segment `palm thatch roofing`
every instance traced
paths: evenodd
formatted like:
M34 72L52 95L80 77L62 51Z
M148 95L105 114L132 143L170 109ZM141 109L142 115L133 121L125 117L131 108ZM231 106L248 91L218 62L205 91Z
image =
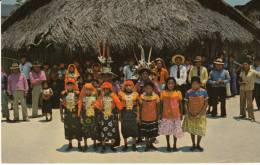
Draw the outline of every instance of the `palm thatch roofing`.
M250 19L255 23L258 28L260 28L260 1L258 0L252 0L247 3L248 4L236 6L234 6L242 12Z
M97 41L108 40L113 54L133 54L133 50L140 44L147 48L152 47L156 54L162 54L162 51L167 50L168 54L176 52L188 53L192 54L196 48L209 43L213 43L225 45L230 45L235 50L249 46L255 49L256 47L254 43L260 39L260 31L256 28L252 22L232 7L221 0L125 0L38 0L30 0L16 10L12 16L2 23L2 54L5 56L17 56L18 51L26 51L38 58L43 57L47 60L51 58L57 57L61 58L65 55L85 54L95 54L98 52L97 45ZM216 53L213 51L209 51L208 54ZM206 47L214 47L209 45Z

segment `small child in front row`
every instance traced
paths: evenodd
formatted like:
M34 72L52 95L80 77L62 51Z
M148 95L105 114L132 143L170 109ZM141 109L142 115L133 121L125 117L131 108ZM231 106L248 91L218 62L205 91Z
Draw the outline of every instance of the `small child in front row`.
M134 85L133 81L129 80L126 80L124 83L123 91L120 91L119 94L118 94L122 104L123 108L121 111L121 130L124 140L125 145L123 149L123 151L127 151L128 147L128 145L127 138L132 137L133 141L132 145L132 149L133 151L137 151L136 144L136 139L138 136L138 123L140 118L139 117L139 104L138 106L139 97L138 93L134 91Z
M42 84L43 87L42 92L42 100L43 98L42 107L42 112L44 116L45 114L46 120L47 121L51 121L52 119L52 103L51 99L53 95L53 92L51 88L49 88L47 80L46 82L45 80ZM47 117L50 116L50 118Z
M95 110L95 102L97 97L97 93L95 88L94 87L91 83L86 83L83 87L80 94L79 98L78 109L78 116L80 117L82 129L82 135L84 139L84 146L83 151L86 151L88 147L87 143L87 139L90 138L93 140L93 147L96 152L97 149L96 140L98 140L99 134L97 116Z
M192 148L191 146L190 150L193 151L196 149L200 150L198 151L203 151L203 149L200 145L201 140L203 135L204 136L205 136L206 128L206 111L208 104L208 95L206 90L200 87L201 86L201 82L199 77L192 77L191 82L192 88L186 92L185 100L186 102L186 110L187 112L184 119L183 126L183 131L191 134L192 144ZM197 134L197 144L195 143L196 139L195 138Z
M140 130L141 136L145 137L146 142L146 146L145 151L149 151L151 149L157 150L158 149L154 146L153 145L153 139L158 136L158 124L159 114L160 104L160 100L159 96L155 93L153 91L155 86L154 86L153 82L146 82L144 86L144 92L140 97L140 119L141 123Z
M181 126L181 115L180 108L182 101L182 96L181 91L178 90L175 78L171 77L166 81L166 83L165 90L161 92L162 115L162 119L159 125L159 134L162 135L166 135L167 145L167 151L169 152L173 151L177 151L177 138L181 138L183 136L183 132ZM171 150L170 141L170 135L173 135L174 142L173 146L173 150Z

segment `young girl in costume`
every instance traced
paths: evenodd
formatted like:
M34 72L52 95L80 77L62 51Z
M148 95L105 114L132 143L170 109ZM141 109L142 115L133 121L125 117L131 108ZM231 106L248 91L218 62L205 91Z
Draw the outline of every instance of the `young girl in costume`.
M123 106L123 108L121 111L121 130L124 140L125 145L123 149L123 151L127 151L128 147L128 145L127 138L132 137L133 139L132 151L137 151L136 144L136 139L138 136L138 124L137 124L139 121L139 111L138 102L139 96L137 92L134 92L134 85L133 81L129 80L125 80L124 83L123 91L119 92L119 97Z
M48 82L46 81L45 80L42 84L43 88L42 89L42 99L43 99L42 103L42 107L43 115L45 115L46 119L46 121L51 121L52 119L52 101L51 99L53 95L53 93L52 89L48 86ZM50 118L47 117L50 116Z
M81 131L81 127L80 120L78 116L78 105L79 91L75 90L76 83L74 79L68 79L66 83L66 89L61 93L61 97L60 101L61 101L60 109L61 121L64 122L65 135L65 139L69 141L69 144L67 150L66 148L67 151L71 149L72 149L72 141L73 139L77 139L78 141L78 148L81 152L81 146L80 142L82 138Z
M204 136L205 136L206 128L206 111L208 104L208 95L206 90L200 87L201 83L199 77L192 77L191 82L192 88L186 92L185 100L186 102L186 109L187 113L186 113L182 127L184 132L187 132L191 134L192 144L192 146L190 150L193 151L196 149L200 150L198 151L203 151L203 149L200 145L201 140L203 135ZM196 134L197 136L197 145L195 141L195 140Z
M80 78L80 74L75 64L70 64L67 69L65 73L65 78L64 80L65 84L65 88L66 90L66 85L67 81L71 79L75 80L76 85L74 86L76 90L79 90L78 83L78 81L77 83L79 76Z
M146 146L145 151L150 151L148 150L152 149L156 150L157 149L154 145L153 147L153 139L158 136L158 123L159 115L160 99L158 95L153 92L154 88L154 86L153 82L149 81L145 83L144 88L144 92L140 97L140 115L141 125L140 132L143 137L145 137L146 141Z
M101 125L102 148L101 153L102 153L106 152L105 141L110 140L111 140L111 150L115 152L116 152L115 144L116 134L116 128L118 120L116 119L118 111L122 109L122 106L120 101L117 95L113 92L112 91L112 84L108 82L104 82L101 87L102 93L98 98L96 101L95 106L98 110L102 112Z
M165 90L161 92L162 112L162 119L159 125L159 134L162 135L166 135L167 145L167 151L171 152L170 139L170 135L173 135L174 142L173 147L173 151L177 151L177 138L179 138L183 136L183 134L181 126L181 114L180 110L181 106L182 96L181 92L177 89L177 86L175 78L171 77L167 79L166 83Z
M80 94L79 101L79 108L78 115L80 118L82 126L82 135L84 139L84 146L83 151L86 151L88 147L87 143L87 139L90 138L93 140L93 144L94 150L97 150L96 141L98 139L99 135L97 116L95 112L94 105L97 97L97 93L95 88L94 87L91 83L86 83L83 87Z

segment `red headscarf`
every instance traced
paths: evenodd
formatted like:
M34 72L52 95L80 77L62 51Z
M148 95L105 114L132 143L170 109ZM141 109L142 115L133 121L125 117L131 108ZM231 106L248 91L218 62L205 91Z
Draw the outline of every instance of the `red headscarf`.
M101 86L102 91L104 89L110 89L112 92L112 84L108 82L104 82Z

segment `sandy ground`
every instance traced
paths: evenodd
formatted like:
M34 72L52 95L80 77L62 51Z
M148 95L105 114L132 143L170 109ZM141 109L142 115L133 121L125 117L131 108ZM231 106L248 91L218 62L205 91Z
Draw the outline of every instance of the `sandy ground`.
M220 162L260 162L260 111L255 112L257 122L253 122L246 120L237 120L232 117L239 115L239 97L230 99L227 103L227 107L228 118L218 118L216 119L208 118L208 127L206 136L202 140L202 145L205 149L204 152L190 152L189 149L191 142L190 137L188 133L178 141L179 152L169 153L166 152L166 141L164 136L158 137L159 144L155 145L160 149L157 151L143 152L144 148L142 145L138 146L140 152L134 152L130 151L126 152L121 152L122 147L119 147L117 153L112 153L109 149L107 154L95 153L91 147L86 153L78 152L76 148L68 153L64 151L67 145L67 141L64 140L64 134L63 123L60 122L59 111L54 109L54 120L48 123L44 122L44 118L31 119L31 122L10 123L2 122L2 162L7 163L81 163L79 162L88 163L94 162L111 163L118 163L122 162L127 163L154 163L158 162L167 163L188 162L193 163ZM76 142L73 142L74 146L76 147Z

